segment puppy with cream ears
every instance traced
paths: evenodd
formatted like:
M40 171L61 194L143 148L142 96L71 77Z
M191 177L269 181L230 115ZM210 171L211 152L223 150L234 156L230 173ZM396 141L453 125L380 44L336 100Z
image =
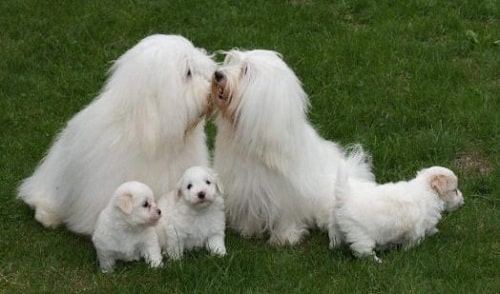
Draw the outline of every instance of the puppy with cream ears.
M195 166L187 169L182 176L177 185L176 189L165 195L158 200L158 204L160 208L164 213L156 229L161 247L168 255L172 259L176 260L181 258L184 251L204 247L212 253L221 256L226 254L224 239L225 222L223 194L223 189L216 175L211 169L199 166Z
M100 266L103 272L108 272L113 271L117 260L129 261L138 260L143 257L151 267L158 267L162 266L162 257L157 235L154 227L158 222L161 215L161 211L156 205L152 190L143 183L133 181L124 183L118 187L110 201L98 217L96 227L92 236L92 240L96 249Z
M329 233L330 239L330 247L334 247L345 241L350 247L356 256L371 256L378 262L382 262L373 250L390 245L402 245L406 249L410 248L419 244L425 236L432 235L438 232L436 226L440 219L442 211L454 211L465 203L462 194L458 189L458 180L456 175L450 170L444 167L434 166L419 171L413 180L378 185L371 182L363 182L347 178L344 167L339 168L335 194L336 200L335 208L332 213ZM342 237L337 233L341 231Z

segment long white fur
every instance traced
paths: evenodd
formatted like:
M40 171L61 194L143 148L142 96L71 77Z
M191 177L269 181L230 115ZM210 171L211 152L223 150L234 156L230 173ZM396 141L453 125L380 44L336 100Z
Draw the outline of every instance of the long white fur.
M156 229L159 239L161 248L171 259L180 259L185 251L200 248L205 248L214 254L221 256L226 255L226 249L224 240L225 234L225 226L224 203L222 195L223 189L216 174L210 169L198 166L194 166L186 170L177 185L176 189L172 191L158 200L158 204L163 213L163 215ZM205 193L201 200L197 194L201 192Z
M396 244L402 244L406 249L419 244L424 237L438 232L436 226L441 218L441 214L444 210L451 211L459 208L464 202L462 194L457 188L458 180L455 174L451 170L441 167L435 166L419 171L414 179L395 183L377 184L350 179L345 176L345 169L340 166L339 177L336 186L335 194L337 199L335 207L332 211L332 219L330 231L330 247L336 247L342 242L346 242L357 256L372 256L376 261L381 262L373 250Z
M196 48L184 37L173 35L152 35L142 40L118 59L113 65L109 79L99 96L84 109L74 116L60 133L45 157L32 176L24 180L19 188L18 197L35 209L35 219L47 227L56 227L62 222L73 232L91 234L99 213L108 202L114 188L125 181L136 180L146 183L156 195L161 195L172 189L176 181L187 167L194 165L208 166L208 152L205 142L203 115L208 107L209 79L216 65L204 51Z
M214 168L220 176L226 191L225 200L228 225L245 236L259 236L266 232L270 232L270 242L277 244L297 244L307 233L307 229L317 225L326 230L334 199L333 194L335 175L339 162L344 161L350 166L351 176L373 181L370 165L361 147L357 146L352 154L346 155L346 151L335 143L322 139L307 120L308 98L296 76L276 52L264 50L241 51L233 50L226 53L224 64L218 69L217 74L224 76L226 88L221 90L215 76L212 82L212 99L221 110L216 120L218 130L215 145ZM224 100L216 96L223 92L232 98Z

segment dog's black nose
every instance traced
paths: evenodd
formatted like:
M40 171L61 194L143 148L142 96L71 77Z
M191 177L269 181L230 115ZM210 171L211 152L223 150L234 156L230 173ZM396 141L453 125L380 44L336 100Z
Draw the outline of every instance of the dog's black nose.
M198 193L198 198L200 199L204 199L206 195L205 192L202 191Z
M216 82L220 82L224 77L224 74L218 71L215 71L214 76Z

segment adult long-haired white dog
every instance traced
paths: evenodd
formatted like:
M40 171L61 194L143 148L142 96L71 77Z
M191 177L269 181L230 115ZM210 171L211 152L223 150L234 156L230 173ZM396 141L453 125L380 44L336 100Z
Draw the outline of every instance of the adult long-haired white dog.
M349 244L356 256L372 256L376 261L381 262L374 250L378 247L385 247L395 244L400 244L407 248L418 245L425 236L434 234L438 232L436 226L440 219L443 211L452 211L457 209L465 203L462 194L458 189L458 178L451 170L443 167L435 166L419 171L413 180L394 183L388 183L379 185L349 180L344 176L345 172L339 170L339 180L336 185L336 198L335 209L332 210L332 225L330 233L331 247L337 246L341 240ZM339 240L338 231L343 234Z
M44 159L31 177L25 179L19 189L18 197L35 209L35 219L46 227L55 227L61 223L65 224L70 231L91 235L98 215L108 202L115 188L121 183L132 180L141 181L151 187L155 195L161 195L170 190L186 168L193 165L208 165L208 151L205 143L204 124L204 115L207 110L211 76L216 66L212 59L186 39L175 35L152 35L142 40L118 59L113 65L109 79L99 96L90 104L72 118L58 136Z
M103 272L113 271L117 260L130 261L138 260L142 257L152 267L160 267L162 264L162 258L160 246L156 232L154 227L158 222L161 216L161 211L157 206L153 193L149 187L141 182L131 181L122 184L117 188L108 204L100 213L92 237L93 243L97 252L100 267Z
M222 196L223 189L216 175L210 168L195 166L187 169L180 179L175 189L158 200L159 207L164 212L159 224L156 228L162 249L173 259L180 259L185 251L198 248L204 248L217 255L222 256L226 254L224 239L225 235L225 226L224 203Z
M303 90L300 82L294 73L276 52L264 50L241 51L234 50L227 52L223 65L215 72L212 81L212 100L220 111L216 120L218 129L215 145L214 167L220 176L226 191L225 203L229 226L245 236L257 236L270 231L270 242L276 244L294 244L300 241L313 224L326 229L333 200L334 181L338 163L345 160L350 167L351 176L372 180L371 168L361 148L348 155L337 144L322 139L307 120L308 97Z

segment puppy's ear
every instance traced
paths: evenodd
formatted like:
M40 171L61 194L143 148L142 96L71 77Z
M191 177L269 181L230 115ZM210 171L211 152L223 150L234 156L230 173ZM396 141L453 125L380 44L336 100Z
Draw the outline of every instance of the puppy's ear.
M219 195L223 195L224 193L223 185L222 184L217 174L213 174L215 183L216 190Z
M177 197L176 198L177 200L181 198L182 196L182 184L183 180L182 178L178 180L175 186L175 192Z
M440 196L445 194L447 190L447 185L448 185L447 181L446 176L442 175L436 175L431 177L431 185L432 189L436 191Z
M117 205L120 210L124 213L127 214L131 214L133 207L133 205L132 194L128 193L123 193L125 194L120 195L117 200Z

